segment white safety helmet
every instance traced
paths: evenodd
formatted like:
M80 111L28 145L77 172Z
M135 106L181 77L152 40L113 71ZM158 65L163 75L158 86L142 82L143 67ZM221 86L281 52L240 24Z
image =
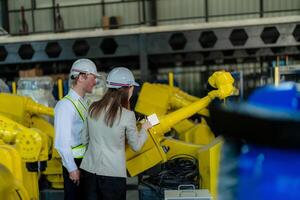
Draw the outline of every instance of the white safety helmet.
M70 73L70 77L72 78L76 78L80 73L91 74L95 75L98 79L100 76L101 75L97 73L97 69L96 66L93 61L92 61L88 59L77 59L73 64Z
M133 86L139 86L139 84L135 82L134 76L130 70L124 67L117 67L115 68L109 72L108 77L107 75L106 86L109 88L117 88Z

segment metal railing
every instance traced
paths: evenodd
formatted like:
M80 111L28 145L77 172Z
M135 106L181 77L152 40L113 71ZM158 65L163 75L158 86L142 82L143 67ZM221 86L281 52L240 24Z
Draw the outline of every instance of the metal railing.
M208 22L217 18L250 15L254 15L258 18L261 18L268 14L275 13L300 13L300 8L276 10L266 10L264 7L264 0L259 0L259 5L256 10L242 12L238 11L233 13L219 14L209 13L210 9L210 5L208 0L201 0L201 10L199 15L189 16L169 16L164 18L159 16L157 5L167 2L171 5L173 0L123 0L107 2L104 0L94 3L85 3L64 5L60 5L54 0L47 6L37 6L36 0L31 0L31 4L24 8L16 9L12 9L8 8L9 23L11 28L9 34L16 35L49 32L56 32L77 30L101 28L105 28L103 23L99 23L85 26L79 25L76 27L65 27L62 29L59 28L59 23L63 22L62 13L72 10L97 8L100 11L96 13L92 13L92 17L96 19L100 19L109 14L107 10L112 8L112 6L121 5L124 7L124 12L116 14L121 17L129 12L134 12L136 13L132 20L127 20L117 25L120 27L155 26L164 23L179 23L188 20L200 20L204 22ZM51 22L48 28L41 30L37 27L37 21L39 17L36 13L45 12L51 13L51 19L47 20ZM12 30L12 24L16 24L17 21L19 21L20 30ZM79 19L74 18L73 21L75 22ZM133 3L135 7L132 7Z

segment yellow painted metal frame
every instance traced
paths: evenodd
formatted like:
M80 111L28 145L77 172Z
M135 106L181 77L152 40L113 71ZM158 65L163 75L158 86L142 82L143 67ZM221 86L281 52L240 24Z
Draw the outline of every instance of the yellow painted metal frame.
M15 200L19 199L26 200L30 200L30 198L27 191L21 181L15 178L14 175L14 171L9 170L7 167L1 164L0 165L0 199L11 200ZM1 148L0 150L1 152Z
M63 83L62 79L58 79L57 83L58 87L58 98L59 100L63 98Z
M27 182L25 178L24 179L24 174L22 170L24 168L24 164L21 159L21 157L19 153L13 146L5 144L5 142L0 139L0 158L1 156L0 165L0 199L9 199L13 200L21 198L25 200L29 200L30 198L28 191L33 185ZM38 187L35 187L31 190L38 190ZM27 186L26 188L23 186ZM33 191L36 193L37 191Z
M223 143L223 139L221 137L217 137L214 141L209 144L202 147L197 151L197 157L200 162L198 163L199 165L199 170L201 174L202 179L200 180L201 188L206 189L208 189L212 195L214 199L217 199L217 194L218 178L220 159L221 151Z
M205 119L203 118L201 118L201 123L195 124L191 127L185 131L178 134L180 140L191 143L203 145L208 144L214 140L215 138L214 134L211 130L209 126L207 124ZM174 127L178 126L182 126L182 123L178 123L172 128L176 130Z

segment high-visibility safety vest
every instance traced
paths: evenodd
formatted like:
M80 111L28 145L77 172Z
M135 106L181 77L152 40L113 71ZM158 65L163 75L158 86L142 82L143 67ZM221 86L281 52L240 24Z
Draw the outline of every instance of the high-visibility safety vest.
M74 106L83 122L86 120L87 112L87 108L85 104L84 106L84 102L83 104L79 99L74 101L69 95L67 95L63 98L65 98L71 102Z
M87 109L85 105L78 99L79 100L74 100L68 95L67 95L63 98L65 98L71 102L74 106L83 122L85 122L87 115ZM86 150L86 145L81 144L75 147L71 147L73 156L75 158L83 158L84 154Z
M72 147L72 151L73 157L78 159L79 158L83 158L86 151L86 145L81 144L75 147Z

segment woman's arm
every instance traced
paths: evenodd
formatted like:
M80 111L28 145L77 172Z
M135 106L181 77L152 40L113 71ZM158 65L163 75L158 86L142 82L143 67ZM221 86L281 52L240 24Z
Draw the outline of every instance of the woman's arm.
M149 122L144 123L140 131L138 132L136 125L136 119L134 113L135 112L130 112L128 119L127 117L126 130L126 136L128 143L134 151L138 151L141 149L148 137L147 129L151 127L151 126Z

